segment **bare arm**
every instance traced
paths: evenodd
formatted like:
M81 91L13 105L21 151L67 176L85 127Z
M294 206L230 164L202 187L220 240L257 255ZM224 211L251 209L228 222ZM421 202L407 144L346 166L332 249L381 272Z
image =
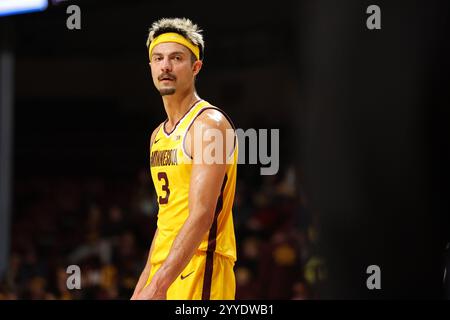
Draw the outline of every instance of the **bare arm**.
M192 168L189 195L189 215L179 232L173 243L167 258L160 268L155 274L150 285L143 289L139 297L141 299L165 299L167 290L173 282L187 265L198 248L202 240L209 230L213 222L216 205L221 189L226 170L226 157L227 153L225 143L219 146L222 147L222 162L210 164L204 163L193 163ZM195 123L201 127L202 131L210 129L220 130L225 138L225 130L232 127L220 112L213 110L207 110L198 117ZM203 143L201 149L193 148L194 143L191 141L186 144L188 151L194 158L197 156L196 152L202 152L209 143ZM191 140L200 139L202 137L195 137Z
M150 248L148 258L145 266L144 269L141 274L133 294L131 298L131 300L133 300L137 298L144 287L147 281L151 271L151 257L153 250L154 244L158 234L158 229L156 229ZM153 143L156 135L160 126L160 125L152 132L150 140L150 150Z

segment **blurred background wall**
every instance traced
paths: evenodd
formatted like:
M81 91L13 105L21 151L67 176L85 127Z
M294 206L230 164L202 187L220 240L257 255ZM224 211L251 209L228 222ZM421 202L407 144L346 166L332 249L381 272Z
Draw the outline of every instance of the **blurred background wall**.
M449 14L448 2L402 1L360 1L341 3L316 0L305 15L310 17L301 41L306 115L304 124L303 156L311 200L321 217L322 252L327 258L329 284L324 296L346 298L436 298L443 297L444 249L450 235L448 206L449 114L448 46ZM381 30L370 31L364 27L362 13L370 4L379 4L381 11ZM366 268L375 264L381 268L381 290L368 290Z

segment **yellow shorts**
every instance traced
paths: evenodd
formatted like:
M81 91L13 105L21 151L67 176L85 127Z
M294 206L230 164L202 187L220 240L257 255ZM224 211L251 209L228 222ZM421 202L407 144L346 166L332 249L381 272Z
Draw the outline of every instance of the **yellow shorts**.
M233 260L222 255L215 253L197 252L192 258L189 263L168 289L167 296L167 300L234 300L236 287L234 269L233 271L234 264ZM148 280L147 285L151 282L152 277L162 264L157 264L151 266L151 272Z

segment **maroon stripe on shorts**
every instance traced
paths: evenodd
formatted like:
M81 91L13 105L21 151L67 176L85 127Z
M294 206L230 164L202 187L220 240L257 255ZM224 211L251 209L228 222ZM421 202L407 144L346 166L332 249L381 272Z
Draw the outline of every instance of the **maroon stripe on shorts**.
M202 300L210 300L210 295L212 282L213 266L213 260L214 254L216 247L217 225L217 219L223 207L223 193L227 180L227 176L225 173L224 180L222 186L220 195L217 202L216 207L214 219L211 227L209 232L207 254L206 258L205 271L203 285L202 296Z

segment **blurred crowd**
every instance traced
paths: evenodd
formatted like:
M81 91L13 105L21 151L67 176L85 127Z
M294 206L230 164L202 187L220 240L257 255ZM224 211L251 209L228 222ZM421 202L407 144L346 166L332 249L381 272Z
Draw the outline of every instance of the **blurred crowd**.
M90 177L66 178L56 177L17 179L14 188L14 206L11 228L11 249L8 269L0 280L0 299L129 299L140 274L146 262L149 248L155 231L158 209L153 186L148 172L142 169L133 180L111 180ZM292 166L274 176L246 176L238 179L233 213L235 226L238 254L235 270L237 284L236 299L320 299L320 288L326 276L323 260L316 250L319 237L318 216L308 208L308 201L299 179L297 169ZM67 269L70 265L79 265L81 276L81 289L68 289L67 281L71 274Z

